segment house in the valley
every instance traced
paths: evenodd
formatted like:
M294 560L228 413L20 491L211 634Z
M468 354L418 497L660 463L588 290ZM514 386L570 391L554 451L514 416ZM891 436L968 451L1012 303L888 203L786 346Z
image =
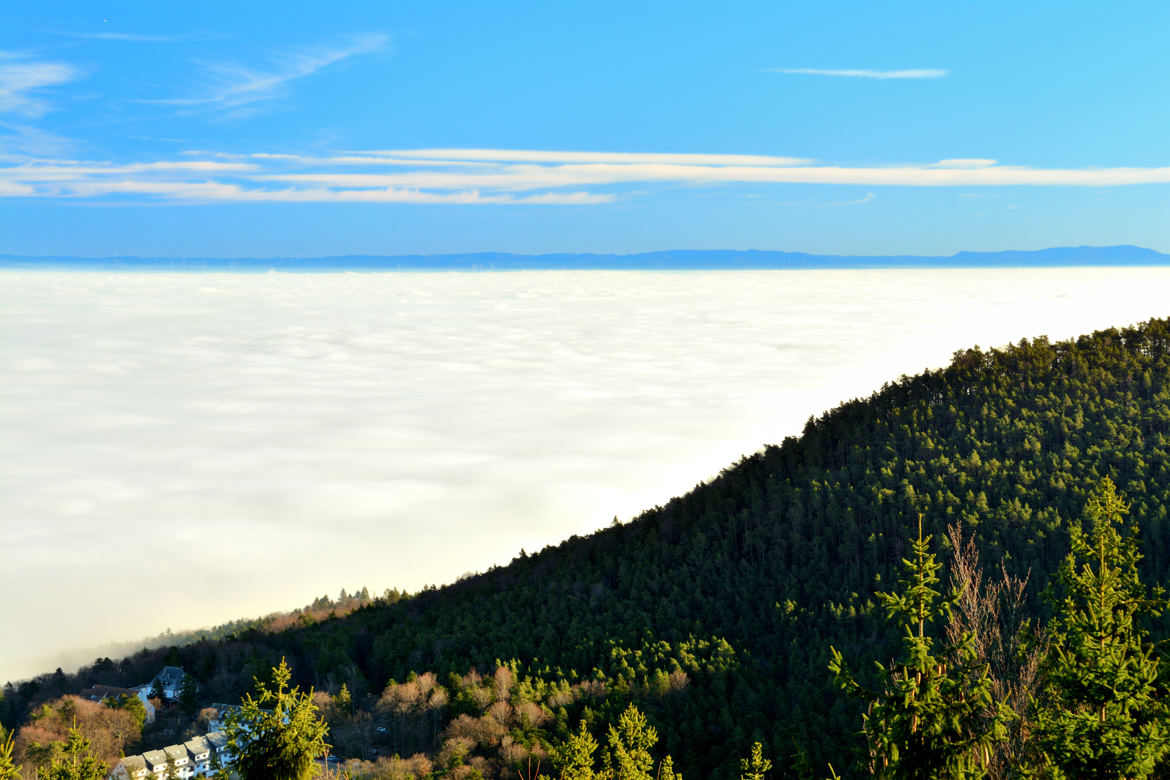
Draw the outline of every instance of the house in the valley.
M104 685L97 685L90 688L84 689L79 694L81 698L98 702L108 699L117 699L122 696L131 696L136 697L142 702L145 712L145 722L150 725L155 719L156 711L148 696L149 691L141 688L122 688Z
M210 771L210 765L212 748L206 737L199 736L187 741L184 745L190 756L190 761L195 776L204 776Z
M157 682L158 688L162 691L164 699L173 700L178 698L182 688L183 680L188 676L180 667L165 666L158 674L143 686L139 686L139 690L144 691L148 697L155 688Z
M144 757L139 754L122 758L113 768L108 776L112 780L139 780L152 777L153 773L147 767Z
M140 755L124 757L115 765L107 776L109 780L161 780L173 778L184 780L217 776L212 767L213 757L218 760L218 764L223 767L228 765L232 756L225 733L216 731L178 745L171 745L159 750L148 751Z
M226 765L234 758L234 754L231 749L228 743L228 738L225 732L221 731L214 731L207 734L206 738L216 756L218 756L221 765Z
M169 766L173 769L172 774L177 776L178 780L187 780L194 776L194 771L190 756L185 745L172 745L162 748L167 756Z
M168 764L168 758L165 750L154 750L147 751L141 756L145 763L146 768L154 775L161 776L165 776Z
M239 704L229 704L212 702L209 706L216 712L213 716L209 718L208 724L208 728L213 731L223 730L225 728L228 715L241 709Z

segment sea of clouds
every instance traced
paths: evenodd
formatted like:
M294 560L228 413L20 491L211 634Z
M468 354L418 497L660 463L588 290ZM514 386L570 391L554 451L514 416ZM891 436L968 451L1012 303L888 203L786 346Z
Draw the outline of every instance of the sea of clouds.
M70 663L67 650L292 608L341 589L417 588L486 568L665 502L760 447L799 432L807 418L902 375L945 364L956 349L1046 334L1056 339L1167 314L1170 269L1050 270L221 274L0 271L0 593L6 594L0 680L24 677Z

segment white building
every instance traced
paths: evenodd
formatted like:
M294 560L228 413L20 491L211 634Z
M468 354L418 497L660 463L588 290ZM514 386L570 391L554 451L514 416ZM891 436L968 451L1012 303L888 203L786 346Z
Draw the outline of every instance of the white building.
M159 685L165 699L172 700L178 699L184 679L188 676L180 667L164 666L162 670L150 681L138 689L148 696L155 686L156 681Z
M169 776L184 780L193 778L214 777L216 773L211 768L213 756L217 757L221 767L227 765L232 757L226 734L216 731L200 737L196 737L180 745L172 745L159 750L148 751L140 755L123 757L113 768L108 776L109 780L161 780Z

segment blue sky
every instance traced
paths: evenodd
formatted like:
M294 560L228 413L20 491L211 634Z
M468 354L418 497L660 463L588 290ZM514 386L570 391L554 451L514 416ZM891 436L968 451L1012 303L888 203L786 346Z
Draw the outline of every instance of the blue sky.
M1170 252L1170 3L744 3L364 2L5 2L0 7L0 253L252 256L488 251L538 252L750 248L836 253L923 254L1087 244L1136 244Z

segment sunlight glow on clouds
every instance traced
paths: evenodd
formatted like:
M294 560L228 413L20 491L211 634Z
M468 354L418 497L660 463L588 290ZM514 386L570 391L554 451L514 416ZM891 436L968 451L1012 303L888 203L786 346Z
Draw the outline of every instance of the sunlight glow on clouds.
M654 184L684 186L795 184L936 187L991 187L1014 186L1089 187L1170 183L1170 167L1130 167L1062 169L1004 165L987 158L954 158L918 165L840 166L795 158L752 155L678 154L476 149L421 149L352 152L313 156L278 153L233 154L189 151L182 160L123 163L24 159L0 168L0 196L97 199L135 196L179 202L369 202L439 204L519 204L574 205L606 203L621 197L634 197L634 189Z

